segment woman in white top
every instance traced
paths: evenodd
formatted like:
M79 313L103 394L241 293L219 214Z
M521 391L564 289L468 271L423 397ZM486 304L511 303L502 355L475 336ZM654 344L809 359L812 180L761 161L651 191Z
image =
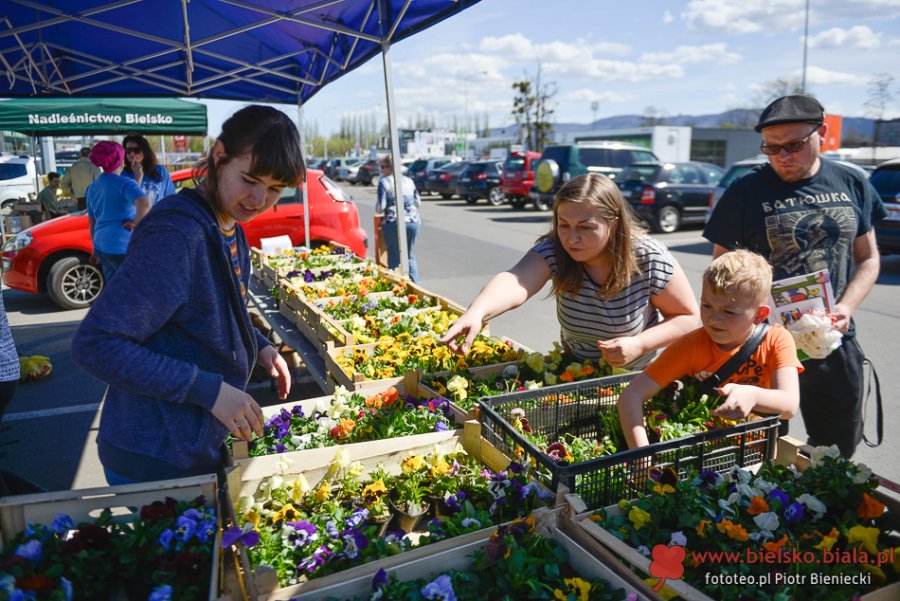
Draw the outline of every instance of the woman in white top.
M393 180L394 176L392 158L388 155L380 160L381 176L378 183L375 213L383 213L383 219L381 225L381 232L387 249L388 259L388 268L392 270L398 269L400 265L400 255L399 238L396 221L397 215L394 184ZM419 282L416 259L413 251L421 220L418 210L420 203L420 197L412 179L400 174L400 187L402 196L410 279L414 282Z
M634 225L631 212L613 181L600 174L588 174L571 179L559 190L553 205L552 227L515 266L491 279L442 339L454 352L466 352L485 322L524 303L552 279L552 292L556 297L563 345L580 360L603 358L610 366L641 370L652 359L656 351L697 327L699 315L697 301L684 272L666 248ZM461 345L455 340L463 333L465 338Z

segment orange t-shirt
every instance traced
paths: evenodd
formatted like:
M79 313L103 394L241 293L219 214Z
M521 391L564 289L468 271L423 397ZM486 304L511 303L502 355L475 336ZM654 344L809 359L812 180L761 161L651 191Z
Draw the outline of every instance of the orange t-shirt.
M714 343L705 330L701 327L680 339L665 349L655 361L645 368L644 372L660 386L664 387L676 380L685 376L691 376L698 380L704 380L716 372L725 362L739 351L739 347L727 352L722 350ZM803 372L803 367L797 356L796 346L792 336L783 326L776 324L769 327L765 337L748 361L727 379L723 384L730 382L756 386L767 389L771 388L771 375L782 367L797 367L799 372Z

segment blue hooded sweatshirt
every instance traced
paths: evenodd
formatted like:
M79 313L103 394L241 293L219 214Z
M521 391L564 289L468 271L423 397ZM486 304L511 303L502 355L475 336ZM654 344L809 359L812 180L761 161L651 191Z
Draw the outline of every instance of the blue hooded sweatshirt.
M221 461L221 452L228 429L211 414L222 381L244 391L259 350L269 343L251 324L228 250L209 203L195 190L185 190L158 203L135 230L124 264L95 302L73 338L72 353L77 365L108 384L98 435L99 454L104 467L134 481L148 481L214 472ZM241 227L237 228L241 275L245 287L249 284L249 247Z

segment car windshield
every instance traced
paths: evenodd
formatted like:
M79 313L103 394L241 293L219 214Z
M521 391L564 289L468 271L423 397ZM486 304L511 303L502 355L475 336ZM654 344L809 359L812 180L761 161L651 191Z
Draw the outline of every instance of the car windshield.
M0 180L8 180L28 175L27 174L27 169L25 164L19 163L0 163Z
M427 165L427 160L416 160L409 166L409 170L414 171L424 170Z
M617 181L629 181L646 182L653 181L660 168L658 165L630 165L623 170Z
M893 168L885 168L877 169L871 176L870 181L880 195L884 198L896 197L900 196L900 166Z
M525 158L517 156L515 157L509 157L504 164L503 169L509 171L523 171L525 164Z

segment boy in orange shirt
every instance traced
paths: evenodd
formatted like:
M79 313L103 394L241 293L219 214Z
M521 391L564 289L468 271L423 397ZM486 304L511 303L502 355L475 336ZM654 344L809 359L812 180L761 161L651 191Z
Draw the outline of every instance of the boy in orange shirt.
M690 376L702 381L715 373L728 359L735 355L752 334L756 325L766 320L770 310L767 302L772 284L772 267L760 256L747 250L735 250L719 256L704 270L701 301L701 327L666 348L655 361L633 379L618 400L619 416L629 448L649 445L643 422L642 405L660 390L679 378ZM735 420L747 417L753 411L769 414L780 414L784 420L794 415L799 405L798 374L804 369L798 359L795 343L790 333L779 324L770 327L761 343L748 360L717 389L726 400L712 413L726 419Z

